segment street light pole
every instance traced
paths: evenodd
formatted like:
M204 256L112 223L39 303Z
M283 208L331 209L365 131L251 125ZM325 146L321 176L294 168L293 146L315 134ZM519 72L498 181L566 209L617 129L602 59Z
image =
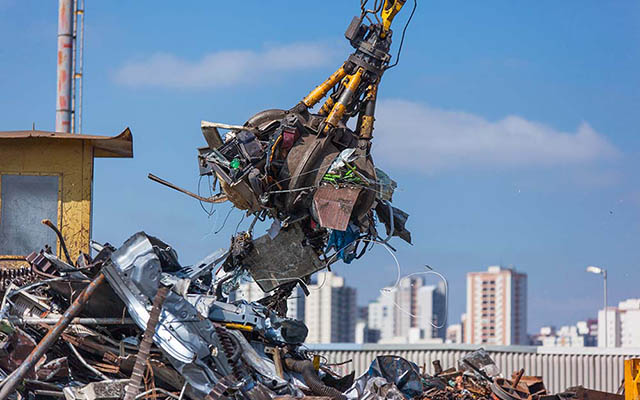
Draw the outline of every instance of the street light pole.
M608 319L607 300L607 271L603 269L602 275L603 273L604 289L604 299L605 321L605 347L608 347L608 327L607 323Z
M594 266L588 266L586 269L587 272L590 272L595 274L599 274L603 276L604 288L604 347L608 347L608 327L607 323L608 319L607 300L607 271L602 268Z

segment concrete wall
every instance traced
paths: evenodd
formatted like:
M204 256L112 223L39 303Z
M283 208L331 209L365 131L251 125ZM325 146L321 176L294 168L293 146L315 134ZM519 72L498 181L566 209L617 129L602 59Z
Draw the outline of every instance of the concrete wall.
M557 348L522 346L485 346L486 349L506 377L521 368L525 368L525 375L542 376L548 390L552 393L560 392L572 386L582 385L587 388L609 392L616 392L624 379L624 359L640 357L640 348ZM308 345L309 350L327 358L328 363L340 363L351 359L353 361L337 368L342 372L347 373L355 369L357 376L366 371L374 358L379 355L396 355L412 361L421 367L426 364L428 374L433 371L432 360L440 360L444 369L457 366L457 361L466 354L480 347L473 345L400 345L352 344L322 344L318 345Z

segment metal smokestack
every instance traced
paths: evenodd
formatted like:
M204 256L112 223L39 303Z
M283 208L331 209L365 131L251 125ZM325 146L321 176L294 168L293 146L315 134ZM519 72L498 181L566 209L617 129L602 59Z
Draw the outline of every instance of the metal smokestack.
M73 41L74 1L73 0L59 0L57 58L57 85L56 108L56 115L55 132L71 132L72 105L71 102L73 71L72 73Z

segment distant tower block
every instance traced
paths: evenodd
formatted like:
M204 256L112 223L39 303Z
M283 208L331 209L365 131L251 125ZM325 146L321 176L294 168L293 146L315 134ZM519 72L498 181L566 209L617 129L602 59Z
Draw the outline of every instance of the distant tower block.
M467 274L467 305L465 335L465 342L473 344L502 345L528 345L527 330L527 275L511 269L502 268L498 266L490 266L486 272L472 272Z

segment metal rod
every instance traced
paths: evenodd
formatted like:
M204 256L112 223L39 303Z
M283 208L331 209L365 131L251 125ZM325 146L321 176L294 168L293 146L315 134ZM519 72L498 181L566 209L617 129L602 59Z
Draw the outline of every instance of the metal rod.
M71 81L71 117L70 124L71 122L70 131L71 133L75 133L75 112L76 90L75 71L76 73L76 49L77 27L77 0L72 0L73 19L72 40L72 68L70 77Z
M179 395L178 400L182 400L185 393L188 382L185 381L184 385L183 386Z
M311 91L301 102L308 108L312 107L321 99L325 96L327 92L337 84L347 73L344 64L335 72L321 84Z
M523 369L525 368L521 368L518 372L513 383L512 387L515 389L517 389L517 387L520 381L523 376L525 370Z
M73 265L73 261L71 259L64 239L61 232L60 231L49 219L44 219L40 222L53 230L58 238L63 251L65 255L66 259L69 264Z
M130 382L126 385L124 400L132 400L136 399L141 387L141 383L143 378L153 339L162 309L162 306L169 292L169 287L162 287L158 289L154 298L142 341L141 341L136 359L131 376Z
M66 342L68 346L72 351L78 360L90 371L99 377L103 380L108 380L109 378L89 364L80 354L73 344L69 342Z
M344 90L326 118L324 132L328 133L330 129L335 128L342 119L356 92L360 84L364 72L364 68L360 68L352 75L348 76L348 82L343 82Z
M16 374L5 380L2 388L0 391L0 400L5 400L15 389L27 373L33 369L35 365L41 358L60 337L61 335L71 322L82 310L84 306L95 292L98 287L105 281L105 276L101 271L96 277L81 293L61 317L56 325L50 330L18 368Z
M154 388L141 393L135 397L135 400L141 399L151 394L155 396L157 392L165 395L174 399L178 399L179 400L180 398L174 394L164 389L160 388ZM185 386L186 388L186 383Z
M70 323L70 325L85 325L89 326L94 325L135 325L135 322L130 318L74 318ZM29 325L36 325L40 324L53 325L57 323L59 319L50 317L43 318L33 317L9 317L8 319L12 324L20 326Z
M607 325L608 318L607 313L608 315L607 304L607 271L603 269L604 292L604 324L605 322L604 331L605 343L605 347L608 347L608 323ZM614 342L615 342L615 338L614 337ZM614 328L614 332L616 331ZM615 347L615 343L614 344Z
M215 122L206 121L202 120L201 123L201 128L218 128L230 130L240 130L252 132L256 132L257 131L255 127L244 126L227 124Z
M83 113L82 115L83 101L83 60L84 38L84 0L76 0L77 4L77 11L76 11L79 23L79 35L76 41L78 48L76 59L75 79L77 79L77 94L78 98L75 104L74 112L77 116L77 132L82 133L82 122Z
M71 125L71 97L72 87L73 29L73 22L74 18L73 7L73 0L59 0L58 15L57 56L57 74L56 115L55 132L70 132Z
M59 391L45 390L40 390L36 389L35 391L34 389L34 395L35 393L36 397L40 396L44 396L61 398L65 398L65 397L64 393Z
M273 359L276 371L276 373L279 377L284 379L284 373L280 348L276 346L276 347L273 348Z
M162 179L150 173L149 172L148 178L156 182L161 184L192 197L197 199L203 202L214 203L221 203L227 201L227 196L221 193L215 195L211 197L206 197L200 196L196 194L185 189L181 188L176 185L172 183Z
M8 375L0 381L0 388L2 388L6 382L12 378L17 372L17 369L15 369Z

